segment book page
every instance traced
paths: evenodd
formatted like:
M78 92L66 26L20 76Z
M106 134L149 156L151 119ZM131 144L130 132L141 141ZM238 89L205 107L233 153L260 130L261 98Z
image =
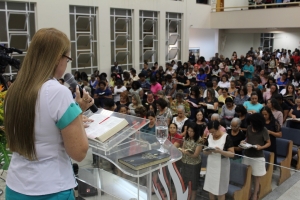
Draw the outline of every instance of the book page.
M89 127L85 129L88 137L94 139L101 136L113 128L121 123L124 119L122 118L115 117L111 116L109 117L98 114L95 114L89 118L94 120L95 121L90 124L89 123Z
M207 109L212 110L214 110L214 106L211 104L207 104Z

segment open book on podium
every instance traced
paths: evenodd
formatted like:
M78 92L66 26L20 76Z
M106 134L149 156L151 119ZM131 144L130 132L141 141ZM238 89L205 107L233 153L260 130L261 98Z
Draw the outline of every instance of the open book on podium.
M132 135L138 131L147 124L149 123L149 120L128 115L118 113L102 109L99 109L99 111L88 118L95 120L93 122L89 123L89 127L85 129L87 136L89 140L89 145L99 150L109 153L113 148L117 146Z

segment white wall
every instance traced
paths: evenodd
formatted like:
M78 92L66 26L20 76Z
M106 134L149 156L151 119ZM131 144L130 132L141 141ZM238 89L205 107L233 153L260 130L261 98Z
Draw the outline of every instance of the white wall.
M291 49L292 51L296 48L300 48L300 32L288 32L290 33L284 32L286 33L275 33L274 36L274 48L272 49L282 49L280 48Z
M133 48L132 52L133 58L133 66L138 69L139 63L139 37L139 10L159 11L159 43L158 47L159 51L159 55L158 62L162 65L164 65L165 59L165 49L166 37L165 32L166 22L165 18L167 12L182 13L182 43L181 56L183 59L188 57L189 39L189 29L191 26L195 28L210 28L210 15L211 7L210 5L198 4L193 0L178 1L168 0L85 0L32 0L31 3L36 3L36 30L45 27L53 27L58 29L70 36L69 5L88 6L94 6L98 8L98 67L100 71L110 74L111 57L110 26L110 8L133 9ZM12 1L21 2L19 1L28 2L28 0L10 0ZM68 65L67 72L71 71L70 65Z
M232 58L231 57L232 53L236 50L238 57L241 55L245 55L249 50L252 46L254 50L258 48L260 44L260 34L256 33L231 33L223 32L219 42L221 44L224 37L225 36L226 36L226 40L225 45L223 50L222 45L220 45L219 53L224 55L224 57Z
M200 56L206 57L204 58L207 60L208 60L212 57L213 57L216 52L218 52L218 46L215 45L215 35L218 34L218 30L214 29L204 29L192 28L190 29L189 40L189 47L199 47L200 49Z

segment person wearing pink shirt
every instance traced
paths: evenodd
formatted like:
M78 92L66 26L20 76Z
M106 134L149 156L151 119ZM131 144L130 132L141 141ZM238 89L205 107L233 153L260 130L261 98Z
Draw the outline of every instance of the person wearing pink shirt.
M161 90L162 90L162 88L161 84L157 82L155 77L151 77L150 80L151 85L150 89L153 94L155 97L156 100L157 98L157 92Z
M215 113L213 115L212 113L211 120L212 121L216 121L214 120L220 121L220 117L219 114ZM207 138L210 133L209 132L208 128L206 126L206 128L203 133L203 138ZM220 131L225 132L226 132L226 128L224 128L224 127L220 125L219 128Z

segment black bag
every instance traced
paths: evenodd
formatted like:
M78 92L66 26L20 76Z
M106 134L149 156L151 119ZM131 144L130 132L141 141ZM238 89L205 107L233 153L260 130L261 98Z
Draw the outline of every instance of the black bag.
M77 180L78 184L78 192L79 196L85 197L96 196L98 195L98 191L97 188L96 188L85 183L79 180Z

